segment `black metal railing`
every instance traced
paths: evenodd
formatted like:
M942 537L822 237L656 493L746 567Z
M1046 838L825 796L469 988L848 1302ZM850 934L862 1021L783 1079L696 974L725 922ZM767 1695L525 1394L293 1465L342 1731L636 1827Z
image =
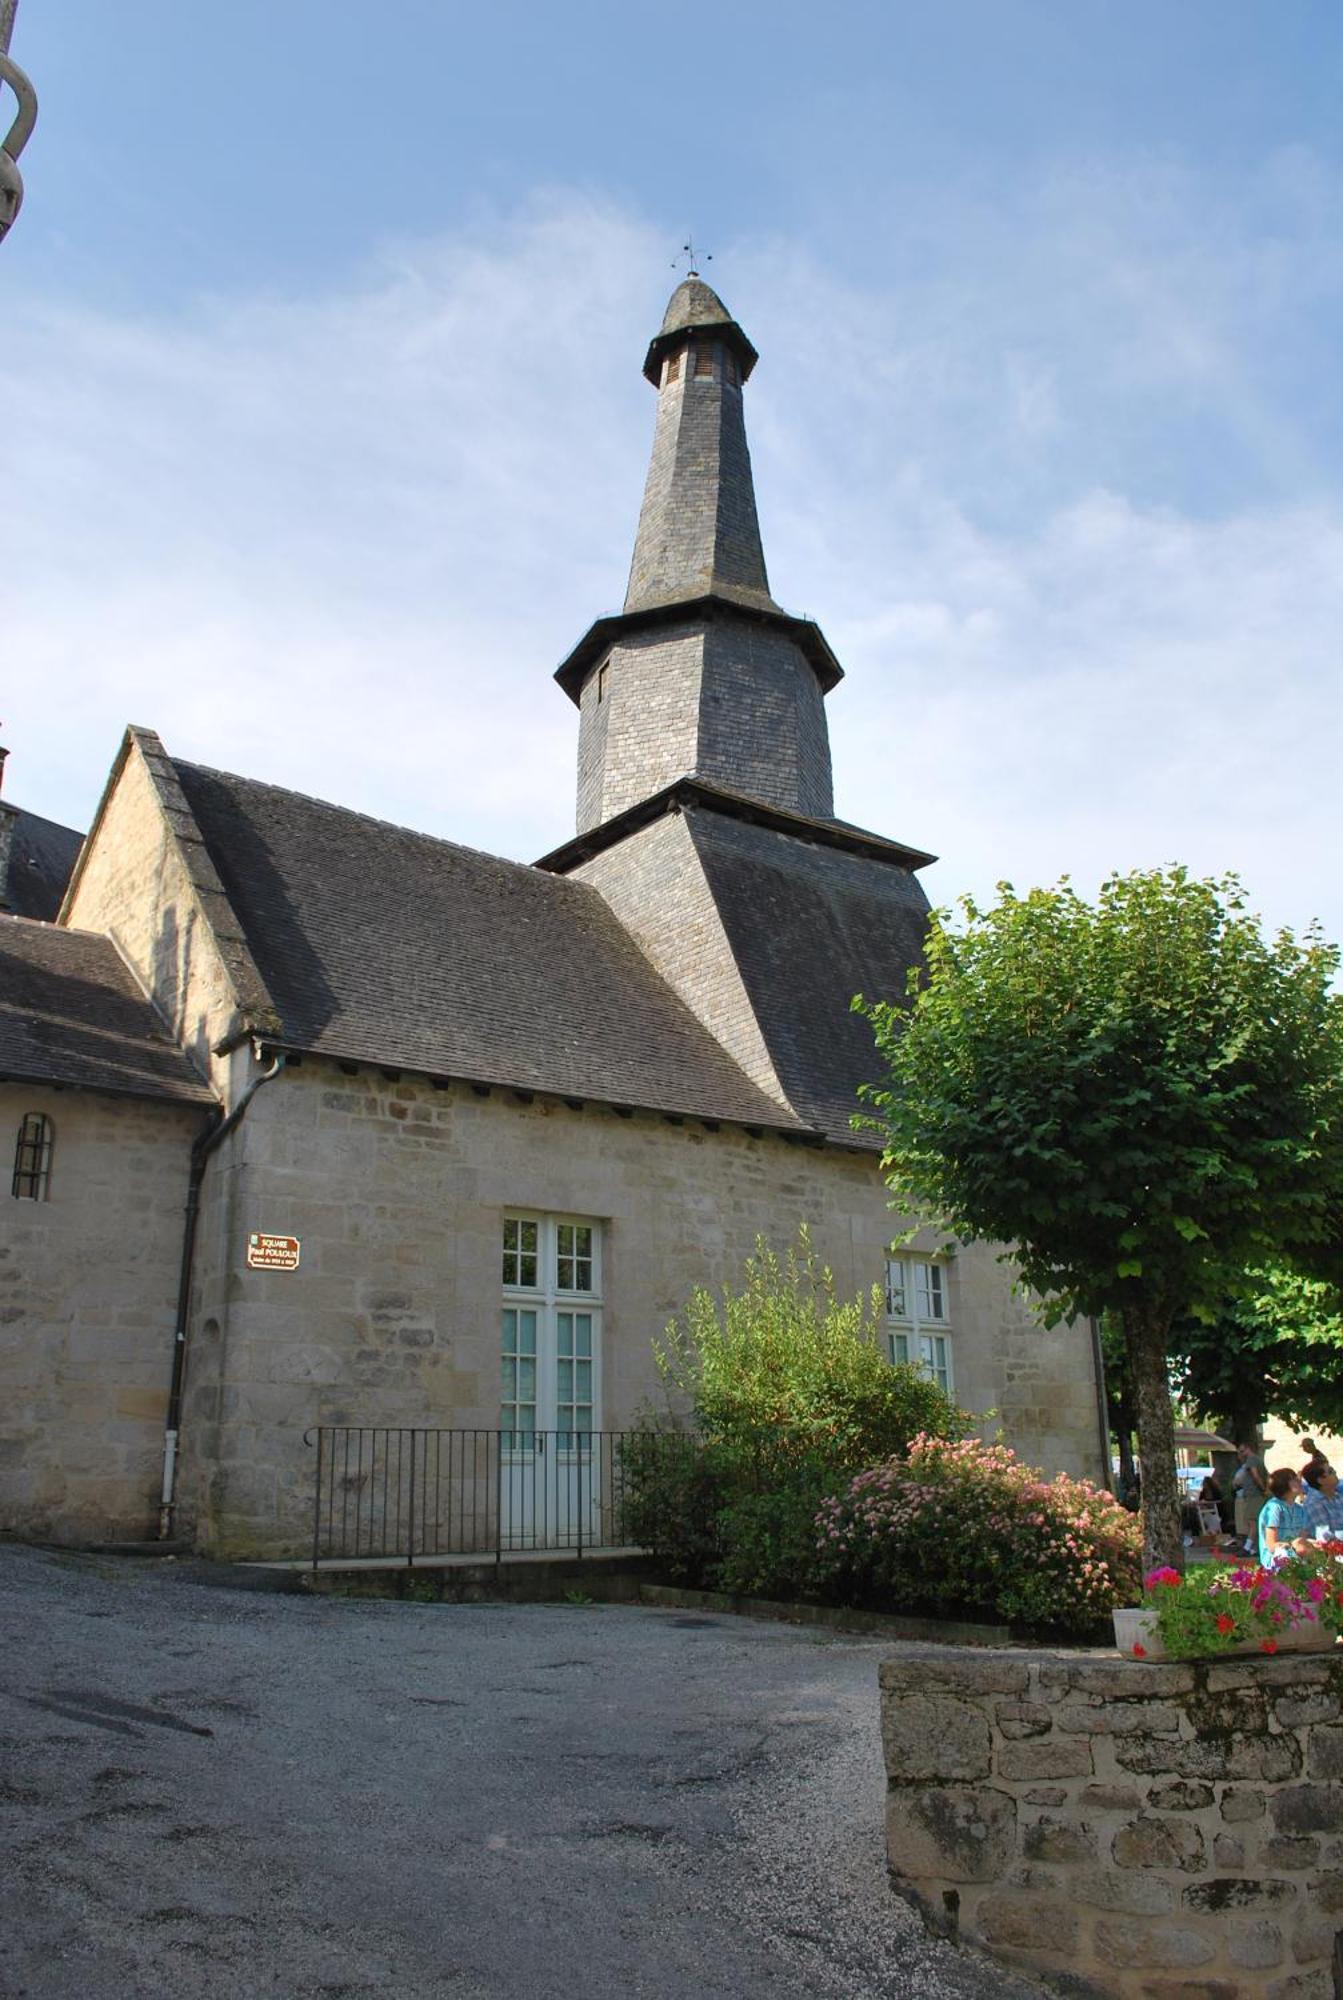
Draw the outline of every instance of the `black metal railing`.
M648 1433L574 1430L527 1431L319 1425L304 1438L316 1451L311 1564L362 1559L427 1560L473 1555L498 1561L513 1553L587 1552L632 1546L624 1521L629 1494L630 1447L647 1439Z

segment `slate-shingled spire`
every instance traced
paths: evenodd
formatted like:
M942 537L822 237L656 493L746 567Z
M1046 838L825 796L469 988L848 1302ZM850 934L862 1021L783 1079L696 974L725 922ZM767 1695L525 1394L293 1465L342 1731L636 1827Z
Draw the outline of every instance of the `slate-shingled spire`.
M818 627L783 611L769 592L743 417L743 387L758 360L755 348L714 291L693 272L675 289L643 370L659 393L655 438L623 612L598 620L555 675L581 710L577 827L582 834L684 777L695 776L761 802L820 819L834 813L824 695L842 673Z
M624 608L628 612L713 591L777 610L769 593L744 424L741 387L756 361L756 352L714 292L693 273L672 294L661 330L650 346L643 373L659 391L656 431Z

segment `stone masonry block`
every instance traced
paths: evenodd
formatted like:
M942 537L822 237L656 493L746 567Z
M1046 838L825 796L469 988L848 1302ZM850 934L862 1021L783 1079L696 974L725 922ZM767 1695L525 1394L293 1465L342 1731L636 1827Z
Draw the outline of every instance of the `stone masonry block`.
M1335 1940L1339 1934L1340 1926L1336 1917L1318 1912L1306 1904L1296 1910L1291 1929L1291 1945L1293 1958L1298 1965L1306 1965L1318 1960L1330 1960L1334 1954Z
M1141 1989L1144 2000L1246 2000L1239 1983L1219 1978L1171 1979L1158 1977L1144 1980Z
M1285 1941L1280 1927L1264 1918L1246 1922L1233 1922L1226 1927L1226 1952L1232 1965L1249 1970L1271 1969L1282 1963L1286 1953Z
M1042 1690L1052 1690L1059 1694L1073 1692L1107 1701L1166 1699L1189 1693L1194 1685L1193 1668L1186 1664L1147 1663L1089 1659L1074 1661L1048 1661L1039 1669L1039 1684Z
M989 1724L979 1709L969 1704L926 1692L888 1695L882 1704L882 1735L887 1774L893 1782L978 1780L989 1776L991 1759Z
M1335 1780L1343 1779L1343 1728L1319 1726L1312 1730L1309 1739L1307 1773L1312 1779Z
M1229 1822L1245 1822L1263 1817L1265 1810L1265 1800L1263 1792L1253 1789L1227 1787L1223 1794L1220 1806L1222 1817Z
M1290 1974L1269 1984L1265 1991L1265 2000L1335 2000L1335 1990L1331 1973L1321 1969L1302 1973Z
M1139 1916L1168 1914L1173 1911L1175 1904L1175 1887L1171 1881L1155 1873L1129 1872L1119 1873L1109 1869L1075 1874L1068 1877L1068 1890L1073 1899L1088 1906L1119 1914Z
M1293 1736L1283 1735L1261 1737L1230 1735L1223 1738L1187 1740L1159 1737L1128 1737L1115 1740L1115 1758L1122 1768L1137 1773L1153 1775L1166 1774L1211 1780L1226 1779L1261 1779L1278 1784L1300 1774L1300 1747Z
M951 1882L994 1882L1012 1858L1016 1835L1016 1803L1010 1794L990 1787L893 1788L887 1801L887 1841L889 1862L896 1875L909 1878L939 1877Z
M1072 1824L1056 1819L1043 1818L1022 1828L1022 1852L1028 1860L1050 1863L1076 1863L1095 1862L1098 1857L1098 1843L1094 1829L1084 1824Z
M1275 1826L1283 1833L1328 1833L1343 1830L1343 1786L1313 1783L1292 1787L1281 1792L1270 1801L1270 1810Z
M1221 1737L1232 1731L1254 1733L1265 1731L1268 1723L1268 1693L1261 1687L1231 1689L1214 1697L1193 1697L1185 1704L1185 1710L1197 1736Z
M1079 1925L1076 1913L1065 1901L1034 1896L1001 1895L984 1897L974 1915L974 1929L990 1945L1014 1947L1037 1953L1044 1949L1064 1955L1072 1953L1076 1947Z
M1147 1791L1147 1803L1158 1811L1202 1811L1214 1803L1215 1795L1212 1786L1198 1781L1177 1779L1158 1783Z
M1328 1873L1316 1877L1312 1887L1312 1899L1316 1907L1323 1912L1336 1915L1343 1915L1343 1873Z
M1148 1817L1143 1816L1116 1832L1111 1853L1117 1867L1139 1869L1154 1868L1196 1872L1205 1864L1207 1847L1199 1827L1189 1820Z
M1094 1950L1103 1962L1116 1967L1193 1968L1207 1964L1217 1956L1216 1946L1203 1931L1176 1925L1125 1922L1113 1919L1102 1919L1097 1923L1094 1935Z
M1326 1654L1282 1654L1273 1658L1257 1655L1212 1663L1206 1669L1206 1688L1211 1695L1243 1687L1305 1689L1343 1691L1343 1661Z
M1343 1701L1338 1694L1330 1690L1307 1690L1298 1693L1286 1692L1274 1696L1272 1703L1274 1717L1281 1728L1290 1729L1337 1721L1343 1716Z
M1320 1842L1316 1837L1300 1835L1271 1837L1262 1843L1258 1856L1258 1864L1261 1870L1271 1873L1289 1874L1315 1867L1320 1857Z
M997 1753L998 1777L1008 1781L1093 1776L1092 1750L1090 1741L1083 1739L1070 1741L1040 1740L1000 1744Z
M1251 1878L1216 1877L1184 1887L1182 1900L1186 1908L1207 1913L1247 1909L1278 1908L1295 1900L1297 1891L1294 1883L1282 1880Z
M1143 1795L1136 1787L1098 1783L1084 1787L1078 1803L1083 1811L1123 1812L1136 1815L1143 1803Z
M1058 1728L1066 1733L1115 1735L1145 1733L1174 1735L1179 1731L1180 1711L1175 1705L1156 1701L1146 1701L1132 1704L1110 1703L1094 1706L1064 1702L1053 1712Z
M1229 1871L1240 1870L1246 1866L1247 1858L1246 1840L1243 1835L1219 1831L1213 1839L1213 1862L1216 1869Z
M1018 1701L1002 1701L995 1706L995 1719L998 1730L1005 1739L1016 1740L1048 1734L1052 1726L1052 1714L1049 1708L1037 1703Z
M882 1661L879 1671L879 1683L884 1692L927 1691L931 1673L935 1673L939 1692L951 1696L970 1697L982 1694L1016 1695L1025 1693L1029 1684L1029 1670L1025 1663L990 1654L949 1657L945 1654L930 1655L930 1649L924 1648L917 1658L895 1656Z

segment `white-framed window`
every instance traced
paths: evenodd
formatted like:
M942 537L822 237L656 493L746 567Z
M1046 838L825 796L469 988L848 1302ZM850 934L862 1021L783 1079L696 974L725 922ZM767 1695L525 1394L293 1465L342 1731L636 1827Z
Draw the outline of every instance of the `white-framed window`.
M891 1361L918 1367L950 1395L954 1384L949 1302L949 1275L946 1263L933 1258L904 1254L886 1259L886 1337Z
M538 1434L558 1433L557 1444L564 1451L574 1438L601 1429L601 1388L602 1246L600 1225L589 1219L516 1213L504 1216L502 1229L501 1388L500 1425L511 1451L532 1451Z

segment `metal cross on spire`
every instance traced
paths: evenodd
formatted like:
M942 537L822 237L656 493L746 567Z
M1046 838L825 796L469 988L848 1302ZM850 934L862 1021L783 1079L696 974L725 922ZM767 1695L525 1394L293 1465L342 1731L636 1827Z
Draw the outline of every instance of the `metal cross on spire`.
M23 199L23 183L17 161L33 130L37 113L36 94L28 77L8 54L18 0L0 0L0 84L8 83L19 103L8 130L0 140L0 241L7 234L17 215Z
M698 263L692 237L688 237L677 256L672 259L672 268L678 267L684 257L687 263L687 277L699 276ZM704 253L703 262L712 261L712 253ZM4 0L0 0L1 6Z

